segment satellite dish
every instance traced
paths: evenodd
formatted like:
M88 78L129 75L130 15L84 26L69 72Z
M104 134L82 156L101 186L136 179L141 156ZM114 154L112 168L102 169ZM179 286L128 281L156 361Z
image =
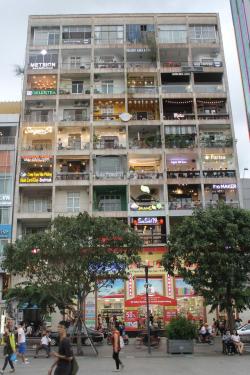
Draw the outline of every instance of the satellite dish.
M124 112L119 115L119 116L121 120L125 122L129 121L132 117L132 115L128 113Z

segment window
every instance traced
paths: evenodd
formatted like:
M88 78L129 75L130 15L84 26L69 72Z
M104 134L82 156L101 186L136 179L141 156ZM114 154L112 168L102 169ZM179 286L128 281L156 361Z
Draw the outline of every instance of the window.
M101 108L101 111L102 115L107 115L107 116L109 115L113 115L114 111L114 106L112 105L108 105L106 106Z
M213 43L217 42L217 33L216 26L214 25L192 25L194 26L190 26L190 40L191 38L192 42L201 43Z
M70 67L73 68L79 68L81 63L81 59L80 56L71 56L70 59Z
M0 175L0 194L10 194L12 191L12 178L10 177L1 177Z
M153 41L155 37L154 33L155 29L154 30L154 25L150 25L144 24L145 25L135 24L128 24L130 25L126 25L126 38L128 42L132 44L139 43L147 44L151 38Z
M62 35L63 43L77 43L77 42L85 44L89 44L91 41L91 26L65 26L64 28L63 26L63 31Z
M88 119L88 110L86 109L65 109L63 113L63 121L87 121Z
M72 93L78 94L79 93L83 93L83 81L72 81Z
M8 244L8 240L3 239L1 240L0 241L0 256L3 256L4 247Z
M187 33L186 26L184 25L160 25L159 28L159 39L160 43L187 43Z
M10 224L10 208L8 207L1 207L0 210L0 224Z
M35 28L34 30L33 45L41 46L50 45L58 45L59 43L59 32L60 34L59 28L51 28L51 29L41 27L43 28Z
M68 192L67 195L67 211L70 212L80 212L80 193L78 192Z
M97 44L106 43L123 43L123 26L108 25L106 26L96 26L95 29L95 41Z
M99 175L105 175L105 173L118 173L122 172L122 166L121 159L118 157L98 157L96 160L96 173Z
M114 81L112 80L103 80L102 83L102 93L105 94L113 94L114 88Z
M119 195L114 195L104 194L106 195L101 195L99 200L98 209L101 211L121 211L121 196Z
M38 199L29 199L28 202L28 212L32 213L41 212L50 212L51 210L51 202L46 198L42 198Z

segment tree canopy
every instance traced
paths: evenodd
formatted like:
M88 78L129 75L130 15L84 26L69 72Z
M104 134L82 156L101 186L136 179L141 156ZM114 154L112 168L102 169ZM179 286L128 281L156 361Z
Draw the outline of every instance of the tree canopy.
M226 309L228 317L229 328L233 327L233 310L241 311L250 306L250 290L249 286L250 276L250 212L244 210L239 208L232 208L223 204L216 208L201 209L194 211L193 215L184 219L182 223L174 227L168 239L169 252L165 254L162 261L165 268L169 273L173 275L177 273L188 283L192 285L198 294L203 296L207 305L211 305L211 311L218 307L221 311Z

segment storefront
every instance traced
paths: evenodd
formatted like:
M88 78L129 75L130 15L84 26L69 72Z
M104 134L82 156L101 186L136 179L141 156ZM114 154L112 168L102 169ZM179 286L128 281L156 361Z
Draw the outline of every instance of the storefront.
M165 217L157 217L151 216L149 217L137 217L132 219L131 224L131 225L140 237L143 239L144 245L157 244L161 243L165 243L166 239L166 230Z
M19 182L27 184L34 183L51 183L53 176L53 158L49 156L38 155L30 156L21 156L21 166Z

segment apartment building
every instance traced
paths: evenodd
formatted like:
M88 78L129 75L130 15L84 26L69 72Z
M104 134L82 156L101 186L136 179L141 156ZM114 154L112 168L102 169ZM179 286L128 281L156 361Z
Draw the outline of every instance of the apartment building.
M16 174L16 156L17 138L20 114L21 104L20 102L0 102L0 260L2 259L3 249L6 244L11 241L12 235L13 200L14 190L14 185ZM8 288L9 284L9 277L3 271L0 265L0 316L2 317L5 313L4 295ZM0 331L3 333L2 320L1 318L0 327Z
M18 153L16 195L13 235L18 238L24 234L44 229L57 215L75 215L84 210L95 216L114 217L125 221L137 231L144 241L144 250L142 256L151 265L150 276L152 291L166 300L161 303L152 302L152 312L166 322L176 308L174 304L176 300L179 311L188 311L198 318L204 315L202 300L193 294L192 289L179 278L172 278L164 272L158 261L166 248L166 236L172 227L198 207L216 206L220 200L237 207L240 203L238 188L238 170L231 112L219 19L217 14L129 14L99 15L31 16L29 20L21 123ZM137 313L131 313L129 300L143 293L144 278L143 270L132 269L128 283L118 281L111 291L106 290L98 294L96 311L102 314L125 314L127 325L132 329L140 326L139 319L143 314L143 306L139 307ZM168 299L172 299L173 305L168 311ZM90 310L94 311L92 299Z

